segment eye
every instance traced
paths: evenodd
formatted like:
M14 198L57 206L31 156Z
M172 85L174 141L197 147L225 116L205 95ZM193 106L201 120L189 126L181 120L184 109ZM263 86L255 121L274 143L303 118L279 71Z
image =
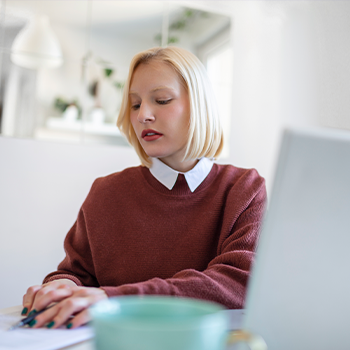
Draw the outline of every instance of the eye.
M171 99L167 99L169 100L157 100L157 103L161 105L163 105L167 104L171 102Z
M140 108L140 104L135 104L131 106L131 109L136 110Z

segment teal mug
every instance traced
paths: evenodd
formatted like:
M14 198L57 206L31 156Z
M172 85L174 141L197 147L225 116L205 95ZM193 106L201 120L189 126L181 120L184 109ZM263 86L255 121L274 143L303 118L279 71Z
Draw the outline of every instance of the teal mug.
M263 350L261 340L244 331L229 332L229 319L227 313L221 311L225 310L221 305L196 299L161 296L123 296L121 297L113 297L99 302L90 308L90 314L95 335L94 342L96 350L224 350L230 344L242 341L249 343L252 349Z

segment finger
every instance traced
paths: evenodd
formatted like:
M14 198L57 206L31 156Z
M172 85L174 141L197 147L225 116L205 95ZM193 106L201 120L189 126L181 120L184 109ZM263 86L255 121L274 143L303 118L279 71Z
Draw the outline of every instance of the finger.
M66 328L71 329L73 329L83 325L87 323L91 320L91 317L89 312L88 309L85 309L77 314L72 318L69 320L66 326Z
M36 316L34 320L29 323L29 326L33 328L38 328L40 327L49 325L52 321L59 311L59 304L57 304L49 308L37 316ZM47 327L50 328L52 327Z
M106 294L103 289L97 288L80 288L82 289L75 291L74 295L81 297L87 297L87 307L89 307L100 300L108 298ZM73 329L78 327L87 323L91 320L90 314L87 308L86 309L82 311L77 314L72 318L69 320L66 326L69 329Z
M57 288L53 289L54 285L49 287L43 288L38 291L34 300L32 307L32 311L37 311L42 310L49 306L50 304L61 301L66 298L70 297L73 293L72 289L70 287L62 288Z
M58 286L55 281L54 282L50 282L46 284L29 287L26 294L23 298L26 302L28 306L26 306L30 312L29 313L35 309L35 306L33 305L38 297L38 292L39 294L39 298L40 300L40 296L49 291L56 288Z
M41 285L37 285L29 287L26 293L23 297L23 309L21 314L24 315L25 315L32 309L32 305L36 294L42 287Z
M72 297L62 301L58 304L59 310L56 315L51 319L53 320L49 323L50 327L48 328L57 328L64 325L72 323L72 316L86 309L90 306L92 302L87 298ZM73 324L69 327L73 329ZM40 317L41 315L37 316Z

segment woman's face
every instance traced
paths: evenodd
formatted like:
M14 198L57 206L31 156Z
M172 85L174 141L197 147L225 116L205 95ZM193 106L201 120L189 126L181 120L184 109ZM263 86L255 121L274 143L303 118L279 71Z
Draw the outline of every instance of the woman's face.
M152 61L146 64L140 64L136 69L131 80L129 95L130 99L130 120L139 141L144 150L148 156L158 158L173 169L184 172L190 170L196 164L195 160L182 162L188 138L188 134L190 117L190 104L188 94L178 75L172 67L165 63L157 61Z

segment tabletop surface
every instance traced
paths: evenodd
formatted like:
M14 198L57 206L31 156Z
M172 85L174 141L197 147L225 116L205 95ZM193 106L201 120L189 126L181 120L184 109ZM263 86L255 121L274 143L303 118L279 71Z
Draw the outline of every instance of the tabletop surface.
M230 320L230 329L235 330L240 328L244 315L244 310L224 310L223 312L228 313ZM56 349L65 350L94 350L93 340L89 340L83 341L69 346L63 347L51 348L50 350ZM0 309L0 314L9 314L18 313L19 316L23 306L18 305L10 308Z

